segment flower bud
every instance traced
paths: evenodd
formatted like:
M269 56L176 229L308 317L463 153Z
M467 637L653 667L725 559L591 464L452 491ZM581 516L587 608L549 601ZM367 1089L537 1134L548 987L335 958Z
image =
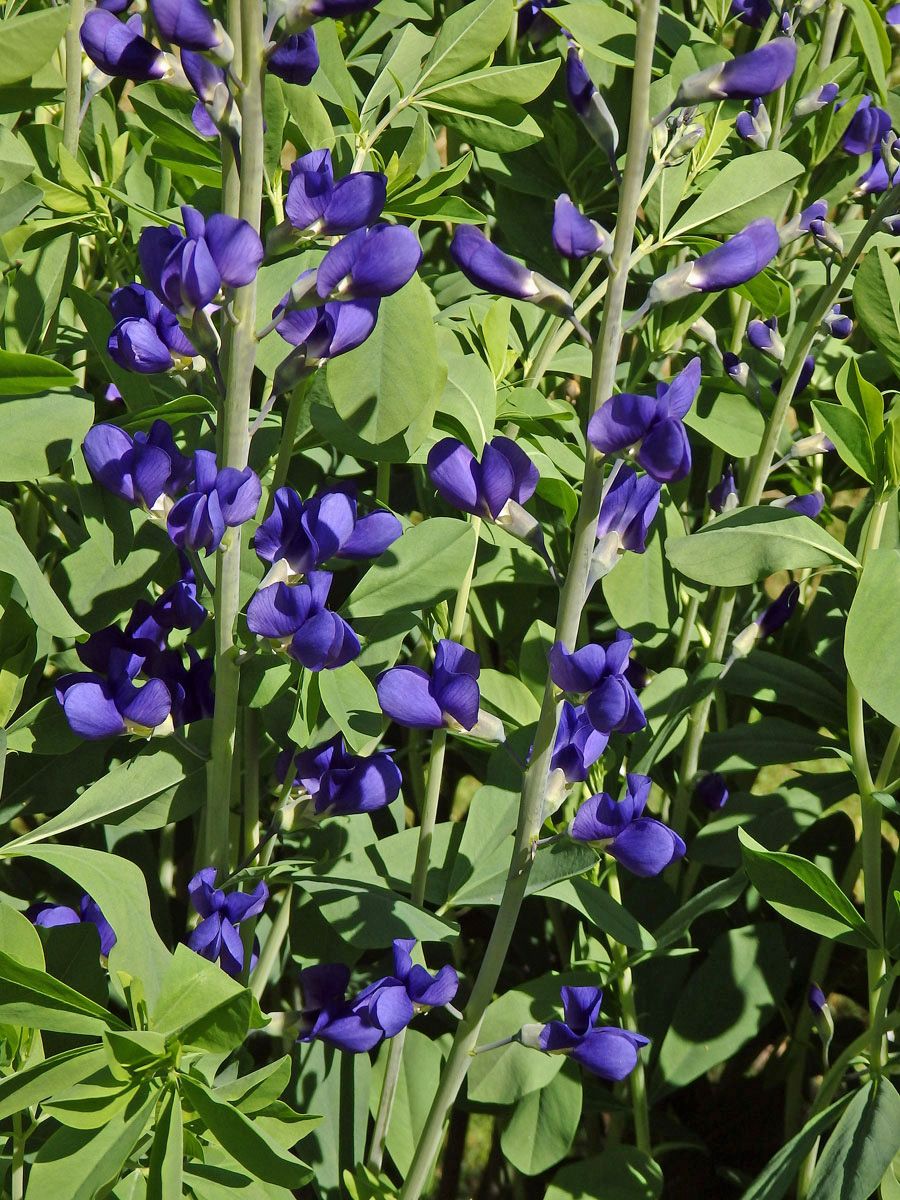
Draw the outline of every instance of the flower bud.
M824 220L814 219L809 223L809 230L816 242L823 245L839 256L843 256L843 242L838 232L832 224Z
M566 84L569 101L592 138L607 155L616 177L620 178L615 159L619 138L618 130L612 114L586 70L578 49L574 46L569 47L566 63Z
M796 64L797 44L790 38L777 38L754 50L724 63L718 63L683 80L679 88L672 109L686 104L725 99L754 99L768 94L780 88L792 74Z
M816 112L834 102L839 92L839 86L835 83L829 83L815 88L800 98L795 104L792 115L792 120L798 120Z
M853 323L850 317L841 313L841 305L837 303L823 319L822 324L830 335L841 340L847 339L851 335L853 328Z
M758 97L753 100L750 112L743 112L738 115L735 126L737 132L741 138L763 149L767 147L771 133L771 124L765 107L761 99Z

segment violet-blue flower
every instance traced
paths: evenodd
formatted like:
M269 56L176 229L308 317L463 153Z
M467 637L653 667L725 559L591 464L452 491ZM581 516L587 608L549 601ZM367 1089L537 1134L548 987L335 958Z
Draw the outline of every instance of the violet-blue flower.
M250 631L277 644L309 670L335 669L348 663L359 655L361 647L356 634L344 619L325 607L333 576L330 572L313 571L308 574L304 583L295 585L278 582L261 588L250 601L247 611L247 623Z
M729 663L747 656L758 642L778 631L789 619L795 609L800 593L799 585L793 580L782 591L777 598L764 608L751 623L742 630L734 639L732 643Z
M388 669L379 676L376 689L380 707L389 718L408 728L431 729L446 728L500 741L504 739L502 723L480 709L480 691L477 681L480 670L479 655L454 641L442 639L438 642L431 676L419 667L403 665Z
M215 453L198 449L194 455L194 477L190 491L173 505L167 516L167 525L170 536L177 546L194 551L205 550L207 557L220 546L227 528L241 525L255 516L261 496L261 482L249 466L241 470L229 466L218 471Z
M777 228L770 218L762 217L751 222L740 232L692 262L687 262L655 280L651 287L645 304L633 320L648 307L688 296L697 292L705 293L729 289L747 282L755 277L774 259L782 246Z
M744 24L753 28L762 28L771 13L771 5L770 0L731 0L730 13Z
M381 214L386 200L387 177L381 172L353 172L335 182L330 149L314 150L292 163L289 185L284 207L286 215L294 229L311 235L324 236L343 235L373 224Z
M593 140L597 143L607 156L616 178L620 178L615 158L619 139L616 123L606 103L587 71L578 49L570 44L566 61L566 85L569 101Z
M848 338L853 330L853 321L848 315L841 313L841 304L835 304L823 319L823 324L832 337L842 340Z
M400 290L413 276L422 258L422 249L414 233L408 227L379 223L368 229L359 228L345 236L328 251L317 269L316 288L321 299L349 300L390 296Z
M639 476L633 468L620 463L612 474L604 490L598 515L597 534L599 540L614 534L618 550L644 554L649 529L659 508L661 484L649 475Z
M30 906L24 914L35 926L49 928L72 924L89 923L96 927L100 938L100 954L107 958L117 939L115 933L95 901L86 892L81 899L79 908L77 912L69 906L42 902Z
M778 333L778 317L774 316L765 320L755 319L750 322L747 328L747 339L753 347L778 362L782 362L785 354L785 346Z
M595 729L607 734L613 731L632 733L645 727L646 719L637 694L625 674L633 644L633 636L622 630L618 630L612 643L605 646L593 642L570 654L562 641L555 642L549 652L551 681L563 691L575 695L585 695L584 709Z
M114 362L125 369L146 374L167 371L177 365L191 365L198 352L180 327L176 315L149 290L138 284L131 284L115 290L110 298L110 310L116 323L108 339L107 350Z
M597 222L585 216L572 202L567 194L563 193L555 200L552 230L552 239L557 252L567 258L578 259L591 255L610 255L613 247L613 240L610 234Z
M561 990L564 1020L551 1022L543 1026L536 1024L524 1026L517 1039L523 1045L550 1053L566 1054L589 1072L609 1081L619 1081L627 1077L637 1064L638 1050L650 1040L640 1034L618 1027L596 1025L602 1002L602 992L599 988L563 986Z
M585 782L588 777L589 768L601 757L608 743L609 735L596 730L582 705L575 706L564 699L549 769L562 771L567 783Z
M717 811L723 808L728 799L729 794L725 779L720 773L714 772L703 776L694 786L694 795L709 811Z
M138 687L131 675L123 672L107 678L92 672L65 674L56 683L55 691L72 731L89 741L126 733L147 736L163 727L170 715L172 702L169 690L161 679L151 678Z
M155 420L147 433L138 430L133 437L115 425L104 423L91 428L85 438L83 449L85 461L95 481L117 496L161 515L175 495L188 484L192 473L192 462L177 450L170 426L162 420Z
M835 83L828 83L814 88L799 99L795 104L792 115L792 120L799 120L833 103L839 94L839 86Z
M824 506L825 495L820 491L814 491L807 494L782 498L771 502L771 507L777 507L815 519L819 516Z
M222 28L212 17L200 0L150 0L150 7L157 26L163 37L174 45L196 52L213 50L223 45L224 40Z
M708 494L708 499L711 511L718 514L730 511L739 506L740 500L732 468L728 468L722 475L719 481Z
M646 877L656 876L671 863L685 855L685 842L674 832L656 818L642 816L652 782L647 776L628 774L626 778L626 793L620 801L615 801L605 792L593 796L583 803L567 828L567 834L573 840L597 844L635 875Z
M723 63L717 63L684 79L681 83L671 109L713 100L734 99L752 100L778 90L790 77L795 67L797 58L797 46L792 38L779 37L754 50Z
M381 298L363 298L354 300L332 301L314 308L290 309L291 295L289 291L273 311L273 320L277 319L276 330L282 338L295 348L278 367L276 375L277 388L280 393L290 389L289 377L296 376L298 380L323 362L354 349L366 341L375 329Z
M300 33L290 35L286 40L281 43L267 61L267 71L277 76L286 82L300 86L308 86L319 67L320 60L315 33L311 28Z
M736 131L741 138L763 149L767 147L771 133L771 125L766 108L759 96L753 99L749 113L745 111L738 114L735 124Z
M252 893L233 892L228 895L215 887L217 871L215 867L206 867L196 873L187 887L191 902L202 919L187 939L188 948L212 962L218 961L227 974L237 977L243 969L244 953L241 937L237 927L243 920L257 916L262 912L269 895L265 882L260 882Z
M891 117L887 111L875 105L871 96L867 95L862 98L842 138L842 147L845 152L852 155L863 155L876 149L891 128Z
M616 394L602 404L592 417L588 426L588 439L595 448L606 455L639 444L636 460L649 475L659 482L677 481L689 473L691 465L690 445L682 420L694 401L700 384L700 358L696 357L668 383L658 383L656 397L624 393Z
M82 46L89 59L108 76L123 76L138 82L164 78L169 69L167 55L143 36L143 26L140 16L136 14L125 22L120 21L113 13L98 7L86 14L79 33Z
M399 769L388 751L379 751L366 757L350 754L339 734L322 745L302 751L291 757L290 752L280 757L275 771L284 778L292 770L294 786L303 789L311 799L316 817L357 814L374 811L392 803L400 793L402 777Z

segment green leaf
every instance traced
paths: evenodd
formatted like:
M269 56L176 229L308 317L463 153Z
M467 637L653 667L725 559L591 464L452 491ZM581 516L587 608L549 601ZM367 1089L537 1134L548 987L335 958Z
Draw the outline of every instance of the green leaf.
M110 953L110 970L122 971L141 980L152 1007L171 957L155 930L150 912L146 883L140 868L134 863L116 855L78 846L41 845L2 851L10 857L33 857L67 875L95 900L114 930L127 931L127 936L120 938Z
M512 1043L476 1055L472 1060L468 1075L468 1096L473 1102L509 1106L525 1096L546 1086L563 1067L563 1056L547 1054L516 1043ZM488 1005L479 1034L479 1044L488 1044L516 1034L526 1024L559 1018L561 985L586 981L583 976L544 976L506 993Z
M469 568L476 545L476 536L470 524L453 518L432 518L408 529L370 568L349 598L345 606L348 618L381 616L393 612L407 612L412 609L426 609L454 595Z
M789 1191L796 1178L799 1167L823 1133L833 1125L842 1111L846 1109L851 1098L848 1094L819 1113L804 1125L803 1129L778 1150L752 1184L744 1193L740 1200L781 1200Z
M545 1196L545 1200L659 1200L663 1193L663 1177L661 1169L648 1155L634 1147L617 1145L608 1147L603 1153L566 1166L557 1172Z
M751 881L766 901L777 911L788 919L820 935L864 948L875 947L877 942L862 916L836 883L815 863L796 855L766 850L743 830L739 828L738 836L741 843L744 866Z
M437 339L431 313L429 292L415 275L399 292L382 300L375 331L360 347L329 361L326 370L328 388L337 412L357 436L373 443L383 442L405 431L423 408L443 387L444 375L437 351Z
M576 0L547 10L547 16L569 32L577 43L590 54L605 61L632 68L634 59L635 22L632 18L600 0Z
M884 248L869 250L857 271L853 289L854 312L865 333L873 343L886 357L896 373L900 373L900 272Z
M887 88L886 71L890 68L892 60L892 50L883 17L869 0L847 0L847 7L851 13L856 32L880 95L882 104L887 103Z
M384 720L375 689L369 679L355 663L351 662L342 668L322 672L319 676L319 689L321 701L329 715L334 719L352 753L358 754L380 737Z
M837 453L843 462L868 482L874 484L876 476L875 459L871 436L864 420L857 412L840 404L813 401L812 406L819 419L822 429L834 444Z
M426 82L431 85L457 77L485 62L504 39L509 28L514 9L512 0L476 0L451 14L444 20L437 38L423 65L417 88L421 88Z
M7 850L19 849L90 823L101 822L132 809L142 801L149 800L184 781L187 777L205 775L205 763L173 743L149 749L116 766L107 774L91 785L67 808L33 830L10 843Z
M693 896L655 930L656 941L661 948L670 945L688 933L694 921L700 916L712 911L717 911L732 906L743 893L748 882L744 872L740 870L729 878L718 881Z
M604 887L588 879L576 878L557 883L537 893L557 900L581 913L595 926L598 932L603 932L623 945L634 949L651 950L657 945L655 939L628 911L623 905L613 899Z
M682 988L660 1050L653 1089L657 1095L688 1084L735 1054L747 1041L756 1036L774 1014L783 997L790 979L790 967L782 933L776 924L771 922L728 930L715 940L705 961L696 969Z
M179 1078L179 1084L185 1100L201 1119L218 1142L252 1175L264 1181L288 1188L298 1188L312 1179L312 1171L301 1161L282 1149L279 1145L261 1134L251 1120L230 1104L217 1098L206 1086L194 1079L182 1074Z
M365 882L328 876L317 878L291 871L292 876L300 888L315 897L319 913L337 935L354 946L361 948L388 948L395 938L413 938L423 941L452 942L458 935L458 926L414 905L388 889Z
M709 183L694 202L669 230L667 236L671 238L693 231L727 237L737 233L753 220L762 217L779 218L792 190L793 182L804 173L803 165L790 155L778 150L767 150L732 159L714 173Z
M491 66L458 77L447 83L417 89L417 95L421 98L426 97L455 106L480 108L488 104L492 98L499 98L519 104L526 104L536 99L546 90L557 72L559 64L557 60L518 65Z
M439 101L435 98L420 102L423 107L435 115L436 120L457 132L463 140L484 149L504 153L511 153L540 141L543 136L541 128L523 106L501 99L495 99L481 106L454 104Z
M703 392L684 418L684 424L733 457L749 457L755 455L760 447L765 429L765 421L759 410L746 396L735 393L723 392L716 395Z
M524 1175L533 1176L541 1173L563 1159L570 1149L580 1122L582 1106L582 1084L579 1069L572 1063L567 1063L546 1086L523 1097L516 1103L509 1121L501 1135L501 1147L506 1158Z
M896 686L896 672L900 666L900 632L896 619L896 602L900 586L900 550L880 548L869 553L848 617L844 642L844 657L850 677L864 699L877 712L895 723L900 723L900 695Z
M710 733L706 736L701 753L701 767L705 770L717 770L725 773L776 764L792 763L820 759L830 752L836 744L827 734L781 718L767 716L757 721L736 724L721 732Z
M470 444L479 458L486 442L493 434L497 404L497 395L491 370L477 354L463 355L453 355L448 358L448 376L442 396L438 403L438 411L453 418L461 438Z
M0 1120L5 1120L13 1114L41 1103L51 1096L62 1093L84 1080L103 1066L105 1059L103 1050L95 1047L79 1047L54 1056L0 1080Z
M151 1029L167 1038L176 1037L183 1045L215 1052L227 1052L241 1044L249 1029L252 1008L250 992L229 976L215 963L209 962L180 942L176 948L151 1012Z
M71 370L51 359L34 354L16 353L0 349L0 396L22 396L72 386L77 383L77 378ZM0 23L0 33L3 27Z
M117 1113L98 1131L62 1127L52 1134L38 1152L29 1176L25 1200L44 1200L51 1196L66 1196L68 1200L93 1200L107 1193L108 1188L117 1180L124 1165L151 1118L159 1094L145 1084L136 1096L136 1101Z
M56 595L18 532L11 512L0 505L0 563L4 572L12 576L24 592L27 606L32 617L40 628L55 636L73 638L85 632L66 610Z
M602 578L602 591L612 616L620 627L633 633L636 639L644 645L658 633L671 631L678 616L678 605L673 574L663 556L663 534L654 527L643 554L623 554L612 571Z
M26 966L42 971L46 965L40 936L36 928L28 918L5 902L0 902L0 944L6 953Z
M856 558L810 518L778 508L762 506L737 510L719 517L688 537L667 539L665 548L668 559L678 571L694 581L728 587L753 583L778 571L843 564L859 568Z
M147 1179L147 1200L170 1200L181 1196L183 1191L183 1121L180 1097L174 1088L156 1123L149 1159L149 1169Z
M3 53L0 57L0 86L6 86L24 80L29 80L49 61L59 46L67 26L69 11L68 4L57 7L19 15L0 22L0 41L3 47Z
M884 428L884 398L879 390L866 380L861 373L858 360L854 358L846 361L841 368L835 381L835 391L841 403L856 414L863 420L873 440Z
M85 1034L98 1034L107 1027L126 1028L119 1020L93 1001L41 970L26 966L0 950L0 1021L17 1026L53 1030L59 1032Z
M407 1174L424 1127L435 1091L439 1082L442 1060L440 1047L428 1037L414 1029L407 1029L405 1037L399 1078L390 1117L386 1141L388 1151L402 1177ZM369 1095L370 1109L374 1118L377 1110L382 1089L385 1067L392 1043L387 1039L382 1045L373 1073L372 1084Z
M900 1148L900 1098L894 1086L885 1075L863 1085L850 1102L820 1155L807 1194L808 1200L868 1200Z

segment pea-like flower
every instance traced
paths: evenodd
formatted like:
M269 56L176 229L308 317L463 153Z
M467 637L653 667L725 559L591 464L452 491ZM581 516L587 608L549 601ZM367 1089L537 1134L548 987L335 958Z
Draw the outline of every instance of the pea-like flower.
M568 292L543 276L519 263L487 239L480 230L471 225L457 226L450 247L450 255L468 280L486 291L499 295L533 303L570 321L582 339L589 343L589 336L576 317L572 299Z
M239 526L255 516L261 496L261 483L250 467L239 470L231 466L218 470L215 453L198 449L194 455L194 477L190 491L173 505L168 514L167 525L170 536L177 546L194 551L204 550L208 556L220 546L227 528Z
M297 309L291 307L292 293L288 292L272 312L275 328L281 337L295 348L278 366L274 380L275 392L282 393L289 391L324 362L356 348L368 339L375 328L381 297L329 302L316 307ZM298 277L297 286L302 289L304 279L316 274L309 270Z
M798 215L782 226L779 232L779 240L782 247L810 232L810 227L814 222L824 220L828 211L828 202L824 198L816 201L801 211Z
M731 0L730 13L742 23L753 28L762 28L772 11L770 0Z
M814 88L799 99L795 104L792 115L792 120L798 120L822 109L835 101L839 92L839 85L835 83L828 83Z
M107 957L116 942L116 935L97 904L88 894L82 894L78 912L69 906L44 902L31 905L24 914L35 926L49 928L75 924L90 923L96 927L100 938L100 951L102 956Z
M113 292L110 298L110 310L116 323L108 339L107 350L114 362L125 369L144 374L167 371L176 366L193 366L197 351L180 326L176 315L149 290L138 284L130 284Z
M504 741L503 726L498 720L480 709L480 691L477 680L480 672L480 660L477 654L454 641L442 639L437 644L432 674L412 665L402 665L388 669L379 676L376 689L380 708L391 719L408 728L433 729L445 728L492 740Z
M413 276L422 258L422 249L414 233L404 226L379 223L368 229L359 228L345 236L329 250L318 267L316 275L316 289L323 300L354 300L389 296L400 290Z
M876 149L891 128L891 117L887 111L875 105L871 96L866 95L861 100L842 138L842 147L845 152L852 155L863 155Z
M778 37L758 48L724 63L717 63L684 79L680 85L674 102L664 115L672 109L714 100L735 99L751 100L770 94L783 86L793 73L797 58L797 44L790 37ZM657 117L653 123L658 123L663 118Z
M316 571L308 573L305 583L292 586L282 582L262 587L250 601L247 612L248 629L258 636L272 641L309 670L335 669L348 663L359 655L361 647L356 634L344 619L325 607L333 577L329 572Z
M300 33L292 34L281 43L268 59L267 64L268 72L277 76L286 82L299 86L305 86L310 83L320 65L320 60L315 33L311 28Z
M558 253L567 258L578 259L593 255L610 256L613 248L613 240L610 234L597 222L585 216L572 202L567 194L563 193L555 200L552 233L553 242Z
M316 819L339 814L343 816L375 811L392 803L399 795L402 779L401 772L388 751L380 751L366 757L350 754L339 734L320 746L302 751L291 758L289 750L279 757L276 772L282 779L292 770L294 787L307 794Z
M70 726L75 733L89 741L129 733L139 736L149 736L155 732L169 732L172 700L169 690L162 679L152 677L139 686L134 681L137 671L132 674L121 668L105 678L98 673L76 673L65 675L58 680L55 691Z
M821 491L814 491L805 495L780 498L771 502L771 507L779 507L789 511L815 519L819 516L824 506L825 497Z
M359 517L355 494L351 491L337 488L322 490L304 502L293 488L283 487L276 490L272 513L261 523L254 536L254 547L260 558L282 568L285 581L315 570L332 557L361 560L377 557L402 535L402 526L395 516L386 510L381 509Z
M799 583L792 581L782 591L777 598L764 608L753 621L736 636L732 644L729 664L735 660L746 657L758 642L778 631L789 619L795 609L800 593Z
M84 458L94 480L109 491L132 504L141 505L155 515L162 515L169 507L173 498L189 483L192 473L192 462L177 450L170 425L161 420L155 420L147 433L138 430L133 437L115 425L105 423L91 427L83 444Z
M604 850L634 874L643 877L654 877L685 853L685 843L677 834L655 818L642 816L651 786L649 777L629 773L626 777L626 791L622 800L616 801L605 792L592 796L581 805L566 831L572 840L593 844Z
M763 217L750 222L743 230L692 262L685 263L654 281L645 303L632 320L632 323L650 307L694 294L719 291L736 287L754 278L774 259L782 245L776 225L770 218Z
M708 494L709 505L712 512L718 514L731 511L739 506L740 500L733 471L730 466L722 475L719 481Z
M547 1053L567 1055L589 1072L609 1081L620 1081L628 1076L637 1064L638 1051L650 1041L645 1036L619 1027L596 1025L602 1003L602 989L584 986L579 987L563 986L561 990L564 1020L551 1022L545 1025L533 1024L523 1027L517 1039L521 1044Z
M224 287L242 287L254 279L263 257L263 248L258 234L247 221L217 212L206 220L194 207L182 206L184 234L174 225L164 228L157 226L145 228L140 236L138 250L144 277L152 290L162 301L179 314L190 316L213 301Z
M785 346L778 333L778 323L777 316L764 320L755 319L749 322L747 330L747 339L753 347L779 363L783 361L785 353Z
M136 14L123 23L111 12L99 7L87 12L80 30L80 41L89 59L105 74L112 77L120 76L140 82L164 78L171 69L166 54L143 36L143 25L140 15Z
M316 1038L339 1049L353 1053L365 1052L404 1029L418 1013L451 1003L458 989L458 975L452 967L446 965L433 975L423 966L412 963L411 952L416 943L411 939L395 939L393 943L394 974L375 981L348 1002L339 990L343 973L336 970L329 974L321 971L308 982L304 994L304 1010L310 1016L308 1005L311 1000L322 1005L300 1040L310 1041Z
M269 897L268 887L261 881L251 893L233 892L228 895L215 887L217 871L215 867L206 867L195 873L188 886L190 901L202 919L186 940L190 949L212 962L218 961L227 974L237 977L244 968L244 951L240 933L237 927L243 920L260 915Z
M159 31L165 39L173 44L195 52L212 51L226 47L226 37L220 22L214 20L209 11L199 0L150 0L151 11ZM233 56L233 47L228 43L225 57L226 61Z
M293 162L284 210L293 228L308 235L325 236L343 235L373 224L381 214L386 200L387 177L381 172L354 172L335 182L330 149L322 149L311 152Z
M592 558L587 591L614 567L625 552L644 553L649 530L659 507L661 488L660 483L648 475L638 476L636 471L619 460L605 485L598 516L597 543Z
M660 482L673 482L689 474L691 463L690 445L682 420L692 405L700 385L700 358L696 357L668 383L659 383L655 397L625 393L616 394L601 405L591 418L588 427L588 439L595 448L605 454L616 452L638 445L636 460L652 478Z
M605 101L587 71L578 48L570 44L566 61L566 84L568 99L591 137L605 153L617 179L621 179L615 159L619 136L615 121Z
M728 799L729 793L725 779L720 773L716 772L702 776L694 786L694 795L709 811L717 811L723 808Z
M736 131L741 138L763 149L767 147L771 133L771 123L765 105L760 97L755 97L752 103L750 111L738 114L735 124Z
M555 642L549 652L551 681L565 693L585 696L585 710L594 728L607 734L613 731L632 733L646 726L646 718L634 688L626 676L633 640L631 635L619 629L612 643L604 646L592 643L572 653L568 652L563 642Z
M568 784L587 781L590 767L601 757L609 741L609 734L598 731L590 720L583 705L575 706L564 699L550 765L551 771L560 770Z
M240 114L234 102L224 67L203 54L184 48L180 52L181 63L187 78L199 98L191 114L192 124L203 137L217 137L220 129L235 137L240 131Z
M842 313L840 304L835 304L823 319L823 325L830 335L843 341L850 336L853 330L853 321L848 315Z

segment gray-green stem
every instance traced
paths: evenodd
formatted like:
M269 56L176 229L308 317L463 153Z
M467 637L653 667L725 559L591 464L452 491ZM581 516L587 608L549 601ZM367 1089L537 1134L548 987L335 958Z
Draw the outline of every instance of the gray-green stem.
M649 1113L644 1066L639 1050L636 1066L628 1078L637 1148L649 1156L652 1151L649 1120ZM633 1032L638 1032L637 1013L631 968L627 965L628 955L627 949L608 935L611 957L619 973L617 988L624 1027ZM616 865L614 861L610 867L607 883L610 896L621 905L621 894Z
M216 583L215 629L216 643L215 674L216 683L207 805L204 828L205 846L204 861L227 872L230 859L229 833L239 676L234 635L240 600L239 596L242 531L240 526L228 532L228 545L218 555ZM237 214L259 231L260 224L263 170L263 88L264 70L262 48L263 14L261 0L240 0L238 27L244 88L239 97L242 121L240 183ZM236 322L231 328L226 379L226 394L222 407L220 465L242 469L247 465L251 385L256 353L256 281L236 290L233 305ZM233 200L233 187L225 190L223 201Z
M510 869L494 925L472 992L456 1034L412 1162L400 1195L400 1200L418 1200L429 1177L440 1146L444 1122L466 1076L486 1008L491 1001L511 941L525 893L533 857L533 844L541 828L544 795L558 718L555 690L548 676L529 766L525 774ZM639 9L626 166L621 190L612 261L613 265L599 336L595 339L590 408L592 412L612 394L622 335L623 311L639 201L650 139L649 91L660 0L644 0ZM603 459L589 449L568 571L561 594L555 636L571 647L575 646L594 544L603 480Z
M79 35L84 16L84 0L70 0L69 11L69 19L65 34L66 78L66 88L63 133L63 146L73 157L77 154L79 138L79 118L81 105L82 51Z

